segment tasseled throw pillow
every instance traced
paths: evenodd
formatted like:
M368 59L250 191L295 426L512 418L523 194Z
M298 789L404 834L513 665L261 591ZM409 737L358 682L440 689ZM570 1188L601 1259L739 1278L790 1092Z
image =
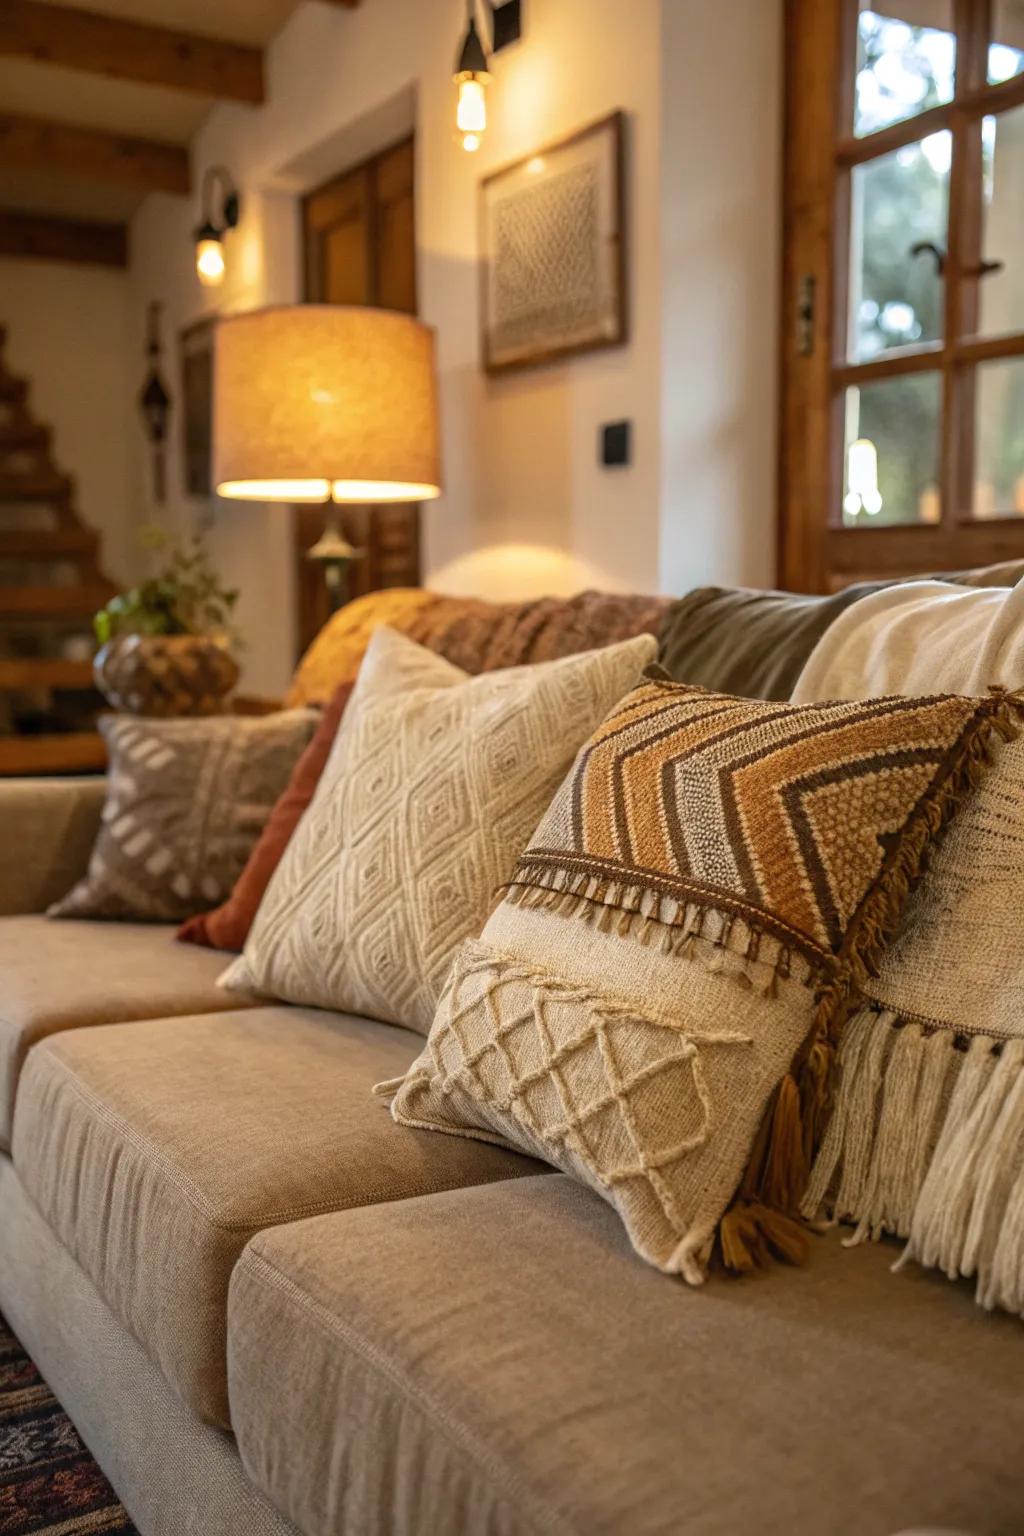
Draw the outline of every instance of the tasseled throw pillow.
M904 1256L950 1276L976 1277L978 1302L1024 1314L1024 740L1007 746L955 821L910 904L904 929L864 988L871 1000L850 1019L839 1052L839 1083L834 1111L813 1171L804 1209L813 1215L823 1210L858 1224L852 1241L892 1234L909 1239Z
M1008 729L1006 701L942 697L804 706L740 700L652 677L629 694L587 743L511 875L505 897L478 938L462 946L423 1052L401 1083L380 1085L400 1123L499 1142L541 1157L592 1186L618 1209L637 1252L654 1265L699 1284L718 1241L725 1265L742 1270L772 1254L801 1258L807 1244L798 1209L822 1123L834 1045L852 993L894 928L929 846L984 766L991 737Z
M473 678L400 634L382 627L374 635L315 795L287 848L260 906L242 955L222 977L223 985L308 1005L338 1008L428 1032L453 955L462 941L481 927L496 900L495 889L522 849L582 742L640 675L657 648L651 635L557 661L493 672Z

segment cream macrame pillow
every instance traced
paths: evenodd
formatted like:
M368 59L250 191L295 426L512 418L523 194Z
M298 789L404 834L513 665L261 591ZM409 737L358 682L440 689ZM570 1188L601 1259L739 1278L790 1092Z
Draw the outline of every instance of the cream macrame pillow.
M904 1257L955 1276L976 1277L978 1302L1024 1314L1024 746L1024 739L1008 745L956 820L908 908L905 928L863 988L872 1000L848 1024L839 1055L839 1085L835 1109L814 1168L804 1208L811 1215L823 1210L858 1224L853 1241L888 1233L909 1239Z
M878 956L933 839L983 766L989 737L1004 726L1005 702L948 697L800 707L741 700L652 677L625 697L585 747L512 873L506 896L481 933L460 950L425 1049L400 1083L380 1085L403 1124L498 1142L538 1155L592 1186L617 1208L640 1255L695 1284L703 1280L717 1234L725 1264L743 1270L774 1252L800 1258L806 1245L798 1214L824 1107L832 1051L852 988Z
M479 929L495 901L495 888L521 850L583 739L636 680L657 649L650 635L549 663L497 671L473 678L392 629L380 628L373 636L321 780L259 907L243 954L221 978L225 986L298 1003L357 1012L426 1033L459 942Z

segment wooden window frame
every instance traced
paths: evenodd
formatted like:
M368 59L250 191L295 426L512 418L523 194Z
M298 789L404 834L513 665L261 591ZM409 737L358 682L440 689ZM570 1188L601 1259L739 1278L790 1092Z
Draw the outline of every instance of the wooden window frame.
M998 85L986 84L993 0L952 0L958 59L953 100L862 137L852 133L858 0L785 0L786 68L784 123L782 314L778 564L780 585L796 591L825 591L863 577L946 569L1024 557L1024 519L1017 515L978 519L971 517L975 365L985 361L1024 357L1024 332L986 338L969 335L977 309L983 220L979 121L1024 106L1024 72ZM853 168L947 128L952 134L943 341L890 350L862 364L849 363L846 353L850 180ZM941 373L941 522L851 529L837 523L843 484L843 388L927 370Z

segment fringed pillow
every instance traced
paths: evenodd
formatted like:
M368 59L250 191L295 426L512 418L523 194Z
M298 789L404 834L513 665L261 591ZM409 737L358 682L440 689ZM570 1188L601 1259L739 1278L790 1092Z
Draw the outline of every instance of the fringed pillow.
M890 1234L909 1239L904 1258L977 1280L978 1302L1024 1314L1024 740L1005 748L950 830L907 910L906 926L864 988L871 1000L850 1019L839 1052L839 1083L833 1115L813 1170L805 1206L810 1215L823 1210L858 1224L852 1242Z
M742 1271L776 1253L797 1260L807 1248L799 1208L821 1123L833 1049L853 986L877 957L932 841L980 771L992 733L1005 729L1006 701L947 697L798 706L740 700L650 676L618 706L584 748L522 857L481 937L461 947L423 1052L401 1083L381 1084L398 1122L523 1148L588 1183L617 1208L640 1255L661 1269L700 1283L717 1242L725 1265Z

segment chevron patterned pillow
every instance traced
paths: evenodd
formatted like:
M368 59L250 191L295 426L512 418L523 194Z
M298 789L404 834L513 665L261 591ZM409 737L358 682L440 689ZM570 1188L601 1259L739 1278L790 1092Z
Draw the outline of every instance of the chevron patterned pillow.
M999 695L981 701L952 696L799 706L736 699L647 675L584 746L508 882L505 897L477 939L460 949L425 1048L402 1082L380 1085L400 1123L495 1141L538 1155L592 1186L616 1207L639 1254L654 1265L699 1284L716 1248L727 1267L743 1270L772 1256L801 1259L808 1244L798 1210L828 1108L828 1083L837 1035L855 992L892 932L931 844L988 761L991 739L1012 734L1011 705Z

